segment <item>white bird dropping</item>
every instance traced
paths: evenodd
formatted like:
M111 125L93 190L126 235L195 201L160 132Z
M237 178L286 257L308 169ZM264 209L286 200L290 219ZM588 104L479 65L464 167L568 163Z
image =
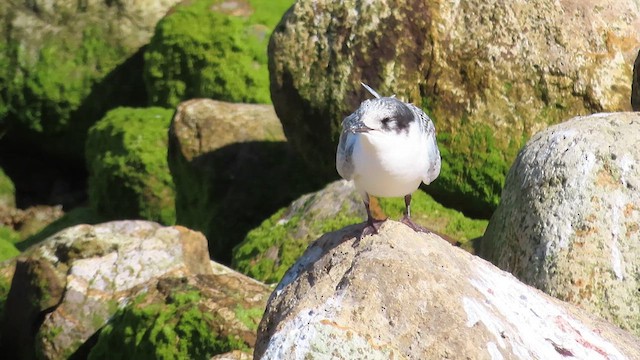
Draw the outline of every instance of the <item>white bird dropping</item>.
M420 109L412 104L403 102L393 97L383 97L363 82L362 85L376 98L363 101L356 111L344 119L336 156L336 168L341 177L347 180L353 180L357 189L361 193L367 213L367 224L362 235L377 233L380 226L385 220L374 219L370 211L369 196L382 197L404 197L406 208L401 221L416 231L428 231L412 221L410 217L411 194L418 189L420 183L430 184L440 174L441 160L440 153L437 145L435 128L430 118Z

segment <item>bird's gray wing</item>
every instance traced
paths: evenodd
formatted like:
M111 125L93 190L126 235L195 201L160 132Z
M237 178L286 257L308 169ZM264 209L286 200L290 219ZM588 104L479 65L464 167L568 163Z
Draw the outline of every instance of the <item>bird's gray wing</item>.
M428 185L429 184L438 177L441 167L441 158L436 139L436 132L434 124L427 114L421 109L412 104L407 104L418 120L420 124L420 128L426 141L426 145L428 149L429 165L426 172L423 176L423 182Z
M355 140L355 136L348 131L349 124L355 121L355 113L344 119L342 125L343 129L340 137L336 155L336 167L337 171L341 177L347 180L352 180L354 169L353 159L352 159Z

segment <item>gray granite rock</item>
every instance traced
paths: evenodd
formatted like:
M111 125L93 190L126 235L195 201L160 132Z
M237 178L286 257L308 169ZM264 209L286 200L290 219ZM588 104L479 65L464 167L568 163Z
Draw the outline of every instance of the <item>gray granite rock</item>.
M616 327L526 285L487 262L451 245L434 234L419 234L399 222L387 221L381 229L380 234L356 240L361 227L353 226L325 235L317 240L288 272L272 294L258 332L254 359L528 359L634 359L640 357L640 340Z
M536 134L521 151L509 173L499 206L489 223L478 253L501 268L512 273L522 281L538 288L557 298L576 304L617 324L623 328L640 335L640 233L640 146L640 113L605 113L582 117L577 117Z

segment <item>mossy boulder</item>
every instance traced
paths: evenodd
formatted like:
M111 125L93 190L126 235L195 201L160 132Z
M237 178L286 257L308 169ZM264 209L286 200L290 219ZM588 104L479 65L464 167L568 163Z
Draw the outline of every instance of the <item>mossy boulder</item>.
M15 207L16 203L15 202L15 187L12 181L5 173L1 167L0 169L0 208L5 207L5 208L10 207Z
M35 357L42 358L64 359L74 356L85 358L90 346L85 344L116 312L118 308L143 289L153 288L160 277L167 276L180 277L213 273L205 240L202 234L179 226L165 227L153 222L130 220L93 225L78 225L64 230L23 252L17 259L10 289L5 304L5 315L0 326L3 335L0 344L0 351L9 358L31 359Z
M176 187L176 207L177 223L204 233L208 240L212 258L223 263L230 263L232 248L243 240L247 233L280 208L288 204L300 195L323 186L317 179L309 175L307 168L286 143L281 125L271 105L230 103L207 99L193 99L180 104L171 123L168 160Z
M269 47L269 62L272 100L288 139L321 177L335 178L335 152L341 121L370 96L359 84L363 81L385 95L393 95L422 107L434 121L442 154L441 176L426 189L442 202L476 216L489 217L497 205L506 174L518 150L531 135L551 124L579 114L630 109L632 67L640 42L637 26L640 17L635 0L618 1L615 7L605 0L591 0L570 5L551 0L516 2L477 0L462 2L432 2L421 0L349 2L299 0L285 15L272 34Z
M111 219L143 219L155 221L168 225L175 223L175 203L174 188L167 162L167 135L173 111L162 108L119 108L111 111L90 129L87 138L86 152L87 166L89 170L88 192L91 205L99 214Z
M264 309L270 288L249 279L241 279L236 276L203 275L198 277L180 278L167 277L159 280L156 286L148 290L143 290L113 316L107 325L101 330L96 344L89 354L89 359L208 359L215 355L237 350L250 351L255 343L255 334Z
M53 2L22 2L4 1L0 3L0 17L5 25L0 28L0 82L3 86L0 96L0 133L7 132L2 140L16 147L27 146L44 152L51 156L57 156L78 162L82 161L86 132L93 123L101 118L108 109L120 106L146 106L147 99L142 76L142 47L149 42L156 23L177 0L130 2L114 1L80 2L73 0L62 0Z
M235 349L248 347L240 339L232 337L222 337L216 332L215 322L221 320L199 308L198 303L202 301L201 293L195 291L174 294L167 303L157 304L150 304L145 301L144 295L138 298L131 304L117 312L108 325L103 328L97 343L89 355L89 359L156 359L205 358L220 353Z
M211 98L233 102L256 103L270 103L266 48L270 34L282 15L293 2L292 0L261 1L257 0L226 1L218 0L195 0L180 4L158 23L155 34L145 54L144 79L152 105L171 107L176 106L180 101L200 97Z
M332 183L320 191L302 196L286 208L280 210L247 235L244 241L234 249L233 264L234 268L252 277L268 283L278 282L290 266L294 264L310 243L325 233L337 230L349 225L362 222L366 217L363 203L352 182L342 180ZM470 219L457 211L448 209L436 202L433 198L419 189L413 194L412 205L412 219L435 232L442 234L450 241L468 250L472 250L473 240L481 237L487 225L487 221ZM404 200L391 198L372 202L372 210L376 218L383 218L387 215L392 219L400 219L404 210Z

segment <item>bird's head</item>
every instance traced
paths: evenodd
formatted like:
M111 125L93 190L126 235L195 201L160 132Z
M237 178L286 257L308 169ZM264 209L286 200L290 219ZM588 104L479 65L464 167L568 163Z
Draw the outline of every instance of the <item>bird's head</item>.
M416 121L413 113L407 105L398 99L391 97L382 97L374 99L365 100L355 112L345 119L344 123L345 129L353 133L371 133L400 134L408 132L412 124Z

